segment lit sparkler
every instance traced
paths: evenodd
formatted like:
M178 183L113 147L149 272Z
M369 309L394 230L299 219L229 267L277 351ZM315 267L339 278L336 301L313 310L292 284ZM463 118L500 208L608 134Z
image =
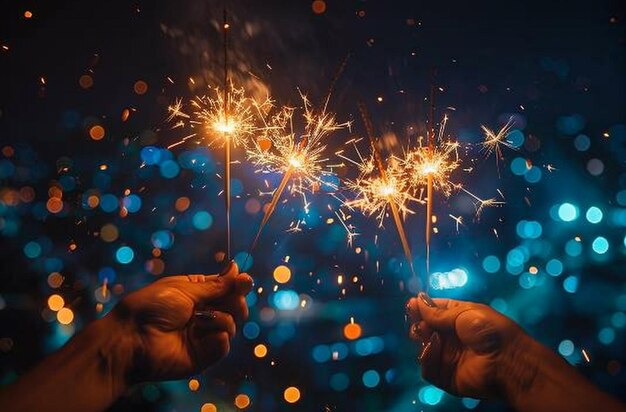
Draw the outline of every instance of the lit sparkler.
M277 204L287 186L291 181L290 192L302 195L307 207L306 192L315 192L323 183L323 177L332 174L326 167L327 157L325 158L326 140L332 132L351 126L349 122L339 123L335 120L335 115L326 111L326 104L320 111L315 111L306 96L301 94L303 100L302 113L304 121L304 129L302 135L296 134L294 127L294 120L295 108L283 107L273 114L268 116L264 115L264 110L258 110L264 124L262 135L251 143L247 150L248 160L258 167L258 171L262 173L282 173L282 178L278 186L274 191L250 250L254 248L263 229L276 209Z
M410 184L402 167L402 163L394 157L384 166L379 150L376 145L373 126L365 105L359 101L359 108L369 140L372 154L364 159L358 151L359 161L354 161L339 153L340 157L357 165L360 173L356 180L346 182L346 187L356 193L355 199L345 202L345 206L358 208L367 216L376 216L381 227L386 213L389 208L401 242L404 254L412 274L415 275L412 256L404 228L401 213L403 217L408 213L413 213L408 206L408 202L415 199L410 195Z
M224 148L224 190L227 226L227 257L230 258L230 248L231 244L230 233L230 183L231 147L247 146L252 135L257 129L253 107L261 107L269 103L269 99L261 103L257 103L247 96L244 88L234 88L231 83L227 89L211 88L207 94L195 96L190 102L191 113L185 113L181 99L168 107L169 115L167 121L175 122L173 128L182 127L191 129L192 133L167 147L170 149L186 142L194 138L197 144L204 144L210 148Z
M180 99L168 107L169 116L166 121L174 123L173 128L184 127L190 129L191 133L175 143L169 145L168 150L193 139L198 144L204 144L212 148L224 148L229 141L236 147L245 146L257 128L254 113L254 106L267 104L267 102L259 104L252 101L246 94L244 88L236 88L231 86L226 96L220 88L211 88L207 94L195 96L189 103L191 109L190 114L186 112Z
M430 272L430 250L433 214L433 203L434 191L437 190L447 197L451 195L452 191L461 188L460 183L454 183L451 179L451 175L461 164L459 153L459 142L450 140L443 140L448 119L447 114L441 123L437 136L435 136L434 128L430 131L427 146L420 146L413 150L407 151L404 158L405 168L409 172L411 184L414 192L426 186L427 190L426 203L427 210L426 215L425 235L426 255L426 277Z

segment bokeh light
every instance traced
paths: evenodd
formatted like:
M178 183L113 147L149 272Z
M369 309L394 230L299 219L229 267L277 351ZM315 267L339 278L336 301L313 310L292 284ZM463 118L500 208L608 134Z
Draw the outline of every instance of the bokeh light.
M576 220L578 217L578 208L570 203L564 203L559 206L558 211L558 215L561 220L565 222L570 222Z
M56 312L63 308L65 304L64 300L61 296L57 294L52 294L48 299L48 306L51 310Z
M250 398L248 395L244 394L238 394L235 398L234 403L236 407L240 409L244 409L250 406L251 402Z
M296 387L292 386L285 389L284 392L283 396L285 401L292 404L298 402L300 399L300 395L301 397L300 390Z
M288 266L283 265L279 265L274 269L273 276L276 282L282 284L289 282L291 278L291 271Z
M134 253L133 249L127 246L123 246L119 248L118 248L115 254L116 259L119 263L124 264L128 264L133 261L134 257Z

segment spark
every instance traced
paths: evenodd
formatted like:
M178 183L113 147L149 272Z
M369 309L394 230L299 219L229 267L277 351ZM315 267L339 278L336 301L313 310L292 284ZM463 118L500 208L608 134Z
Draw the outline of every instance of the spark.
M355 226L346 222L352 217L346 214L342 209L338 209L333 211L338 220L345 230L347 234L347 246L352 248L354 238L360 234L355 231ZM331 209L330 204L328 209Z
M484 125L480 125L484 133L484 139L481 145L482 150L484 151L487 157L495 152L496 165L498 165L499 161L503 159L503 155L502 148L505 147L512 149L516 149L512 142L506 139L509 135L514 123L513 117L511 117L501 129L495 132Z
M175 100L173 104L168 106L168 112L169 114L166 120L168 123L180 117L181 118L188 119L190 116L182 112L182 108L183 104L181 98ZM175 127L178 127L179 124L184 126L184 122L178 120Z
M581 351L587 363L591 362L590 361L590 359L589 355L585 349L581 349L583 350Z
M454 219L456 226L456 230L458 234L459 231L459 226L463 225L463 218L462 216L458 216L458 217L451 214L449 214L449 216L453 221Z
M483 211L487 207L492 207L499 206L505 204L505 202L496 200L496 198L483 199L479 197L473 193L464 188L460 189L467 194L475 200L474 204L476 211L476 217L479 218Z

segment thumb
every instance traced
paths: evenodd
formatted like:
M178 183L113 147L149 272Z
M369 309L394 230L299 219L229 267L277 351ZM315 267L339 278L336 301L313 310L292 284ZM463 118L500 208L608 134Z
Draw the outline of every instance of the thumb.
M421 318L426 322L428 326L435 330L450 331L455 330L455 326L456 320L459 314L469 309L469 306L463 302L453 301L449 299L445 300L445 304L441 305L437 305L426 295L423 292L418 295L418 306Z
M238 276L238 268L235 262L230 262L228 266L218 275L188 275L189 282L186 283L185 288L187 292L191 295L196 303L204 303L224 297L236 289L236 280Z

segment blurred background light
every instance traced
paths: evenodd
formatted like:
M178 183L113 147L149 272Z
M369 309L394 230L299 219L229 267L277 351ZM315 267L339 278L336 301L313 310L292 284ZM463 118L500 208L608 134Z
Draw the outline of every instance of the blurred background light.
M564 203L559 206L558 213L559 218L563 221L568 222L575 221L578 217L578 208L574 205L570 203Z

